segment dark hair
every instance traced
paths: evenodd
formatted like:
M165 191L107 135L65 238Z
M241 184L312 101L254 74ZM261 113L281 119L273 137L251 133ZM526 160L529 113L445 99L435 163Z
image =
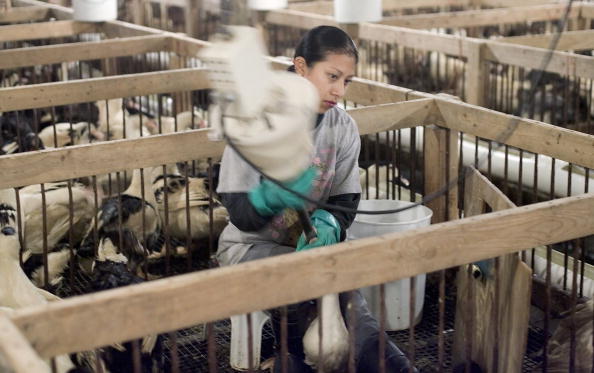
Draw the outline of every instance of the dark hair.
M294 58L301 57L305 59L307 66L311 67L315 63L326 59L327 54L344 54L354 57L357 64L358 60L358 51L353 41L348 34L339 28L332 26L319 26L309 30L302 38L295 49ZM295 67L291 66L288 71L295 71Z

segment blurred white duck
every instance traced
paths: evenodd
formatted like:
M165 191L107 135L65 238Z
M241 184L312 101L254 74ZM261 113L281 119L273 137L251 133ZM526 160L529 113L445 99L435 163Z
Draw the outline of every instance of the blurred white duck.
M95 103L98 108L98 130L102 133L105 140L134 139L150 135L157 131L156 122L148 116L138 114L130 115L123 107L123 101L120 97L119 99L101 100ZM118 178L116 173L97 175L97 184L104 194L115 194L118 189ZM124 173L120 173L120 190L124 190L129 185L130 181L131 173L127 173L125 178Z
M145 115L135 114L129 114L123 106L123 101L120 97L116 99L102 100L95 102L98 109L98 129L104 134L106 139L115 140L124 138L129 139L138 138L142 136L147 136L154 132L156 127L156 122L151 118Z
M200 128L206 128L206 123L198 111L186 111L178 114L174 117L164 116L160 117L160 130L159 127L159 119L155 120L156 125L150 128L152 134L166 134Z
M303 344L305 356L305 362L309 365L317 368L318 372L327 373L342 372L346 371L349 347L349 334L341 313L338 294L328 294L317 300L321 303L321 314L313 320L303 337ZM322 354L320 357L319 321L321 317L322 323Z
M572 323L575 327L575 372L584 373L591 373L593 364L592 358L593 354L593 334L592 317L594 309L593 304L593 300L589 300L585 303L576 305L573 321L569 310L566 314L555 331L549 342L549 346L547 372L556 373L561 373L568 372L570 355Z
M102 132L96 129L94 125L89 124L88 122L83 122L73 123L63 122L61 123L56 123L55 125L46 127L38 134L39 139L43 142L45 148L61 147L71 145L87 144L95 140L101 141L105 137Z
M58 242L67 236L70 228L70 211L69 193L68 182L44 183L46 203L47 239L48 251L52 250ZM43 252L43 217L41 185L32 185L20 189L20 196L22 208L25 217L25 240L27 248L34 254L39 254ZM73 221L72 231L74 243L78 243L84 236L93 217L95 208L93 192L80 183L71 182Z
M4 312L9 313L13 310L25 307L45 304L50 301L61 299L42 289L37 288L27 277L23 271L19 263L19 256L20 244L17 231L16 212L16 197L13 190L2 190L0 193L0 307ZM66 373L75 367L67 355L61 355L56 358L57 373Z

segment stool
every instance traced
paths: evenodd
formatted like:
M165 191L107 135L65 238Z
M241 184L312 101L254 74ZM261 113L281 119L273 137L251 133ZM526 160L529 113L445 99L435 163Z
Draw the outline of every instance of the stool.
M249 337L248 328L247 314L231 316L231 335L230 358L230 366L236 370L246 370L250 369L249 364L248 335ZM270 319L268 315L261 311L251 312L252 330L253 362L253 369L258 369L260 362L261 345L263 325Z

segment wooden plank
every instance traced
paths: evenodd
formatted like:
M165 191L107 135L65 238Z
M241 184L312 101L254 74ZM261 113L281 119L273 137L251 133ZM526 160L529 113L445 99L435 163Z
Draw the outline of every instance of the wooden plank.
M382 7L384 11L388 11L404 9L409 9L431 7L461 6L467 6L471 4L473 0L412 0L408 1L396 0L382 0Z
M492 61L532 69L542 69L542 63L548 56L550 52L545 49L516 45L493 41L487 41L485 51L485 58ZM581 55L565 52L555 51L551 53L550 61L544 70L550 72L566 75L590 79L594 79L594 57Z
M485 371L504 373L521 372L524 353L526 348L529 318L532 271L527 265L519 260L518 254L514 253L499 257L499 272L475 278L469 275L468 265L462 266L458 273L455 330L453 353L454 366L464 362L468 356ZM465 217L482 213L482 207L486 203L495 211L513 208L514 204L486 178L473 168L466 173L465 188ZM465 351L469 346L471 351Z
M183 35L177 34L172 34L168 36L168 50L174 52L180 56L189 57L196 57L200 50L205 47L210 45L211 43Z
M553 20L561 19L564 15L566 6L563 4L551 4L549 5L507 8L487 10L475 10L424 14L400 16L386 17L379 23L386 25L396 26L419 29L448 28L456 28L518 23ZM578 17L580 11L579 7L571 9L569 17L573 19Z
M562 33L557 45L556 50L562 50L566 51L573 50L585 50L594 49L594 30L582 30L580 31L566 31ZM555 34L542 34L540 35L529 35L508 37L496 39L497 42L522 45L540 48L549 48L551 41Z
M86 42L53 45L36 47L2 50L0 50L0 69L51 64L72 61L80 61L125 56L130 56L149 52L166 51L168 44L168 37L161 35L149 35L146 36Z
M39 6L29 6L27 7L16 7L0 12L0 23L11 23L30 22L34 22L43 20L48 18L48 14L49 12L48 8Z
M106 35L106 36L111 38L116 37L130 37L148 35L154 34L169 35L169 32L165 32L161 30L140 25L137 25L122 21L115 20L103 23L101 29Z
M31 345L25 338L21 332L8 317L0 310L0 371L8 373L51 373L50 367L40 358Z
M424 158L425 182L424 189L425 195L431 195L440 191L447 185L448 181L445 174L446 148L446 129L438 127L434 125L429 125L424 128L423 136L424 152ZM447 221L446 204L445 194L426 202L426 206L430 208L433 212L431 220L433 224Z
M510 7L516 7L520 3L516 0L480 0L480 6L499 8ZM548 4L555 3L559 1L553 0L522 0L521 4L526 6L530 5L532 6Z
M320 15L333 16L334 12L334 5L332 1L310 1L304 2L299 3L289 4L289 9L302 12L313 13Z
M51 22L45 22L29 24L23 24L0 26L0 42L44 39L63 37L76 35L82 33L91 33L99 31L96 23L86 23L74 21L53 21Z
M182 328L227 317L319 297L323 295L384 283L533 247L594 234L594 194L588 194L539 203L402 232L340 243L336 245L264 259L232 266L207 270L50 303L42 307L19 310L13 320L43 357L69 352L91 349L111 343ZM134 322L130 322L128 317L114 317L114 315L134 315ZM360 260L363 249L365 253L365 260Z
M50 10L51 16L59 20L71 20L73 12L72 8L62 6L41 1L33 0L13 0L13 4L21 6L42 6Z
M221 157L225 145L221 142L215 142L208 140L207 135L208 130L203 129L163 135L158 135L135 139L112 141L11 155L0 156L0 166L3 176L0 181L0 189L15 187L101 174L136 168L152 167L158 165L211 157Z
M358 78L354 78L347 90L345 97L346 101L351 101L361 105L374 105L398 102L416 99L434 97L431 95L409 89L395 86L384 83Z
M443 125L459 131L520 148L532 152L546 155L590 168L594 168L594 136L562 128L533 120L521 118L472 105L444 99L436 95L435 101L444 120Z
M491 210L497 211L517 207L508 197L477 170L472 167L470 175L465 176L470 180L470 182L475 191L475 198L485 203L493 209Z
M8 111L64 105L73 103L90 102L104 99L137 96L160 93L168 93L208 88L209 85L205 70L201 68L184 69L127 75L85 79L63 82L31 85L0 89L0 111Z
M265 19L267 23L292 27L302 29L308 29L323 25L339 26L333 17L314 14L287 9L275 10L267 12Z
M429 113L434 107L433 99L429 98L393 103L361 108L351 109L348 112L358 124L360 135L363 135L418 126L425 124L425 120Z
M465 45L464 39L457 36L433 33L428 31L407 29L409 28L367 23L359 24L359 39L378 41L391 44L396 44L400 46L413 48L417 50L441 52L457 56L466 56Z

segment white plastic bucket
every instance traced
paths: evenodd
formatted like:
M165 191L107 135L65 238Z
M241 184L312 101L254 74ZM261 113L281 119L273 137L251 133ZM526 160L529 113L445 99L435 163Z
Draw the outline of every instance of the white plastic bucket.
M349 240L409 230L429 225L433 212L425 206L416 206L399 213L380 215L369 215L357 214L353 223L346 233ZM410 278L404 279L385 284L386 324L386 329L392 331L410 328ZM358 209L363 210L383 210L396 209L412 205L413 203L404 201L392 200L361 200ZM424 300L426 274L415 276L415 303L414 316L415 324L420 321ZM379 321L380 314L380 286L373 286L360 289L368 303L370 310Z
M77 21L92 22L100 22L116 20L117 16L117 0L73 0L73 19Z

